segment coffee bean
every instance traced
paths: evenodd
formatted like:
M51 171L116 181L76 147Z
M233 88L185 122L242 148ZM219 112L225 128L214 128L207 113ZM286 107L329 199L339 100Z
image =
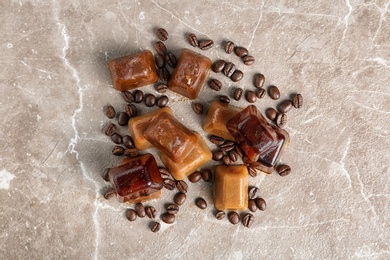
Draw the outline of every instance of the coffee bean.
M110 189L104 194L104 198L107 200L109 200L113 198L116 194L116 193L115 189Z
M163 179L172 178L172 176L168 169L161 167L159 167L159 172L161 176Z
M257 99L257 96L255 92L250 90L248 90L246 94L246 98L249 103L255 103Z
M221 137L213 135L212 134L209 138L210 142L212 142L214 144L218 145L218 146L223 144L225 141L225 139Z
M168 82L170 78L170 74L168 70L164 67L165 68L161 68L157 69L157 74L160 80L164 82Z
M124 150L125 150L123 147L119 146L114 146L112 150L112 154L116 156L122 156L124 154Z
M234 150L233 150L229 152L229 157L232 162L236 162L237 161L239 157L238 153Z
M221 95L220 97L219 95L219 101L223 103L229 104L230 102L230 98L229 97L225 95Z
M201 172L202 177L203 181L208 182L210 182L212 179L212 174L210 170L208 169L202 169Z
M137 214L135 210L133 209L128 209L126 212L126 218L130 221L135 221L137 218Z
M264 211L266 208L266 203L264 199L262 198L256 198L255 200L256 206L257 206L259 210Z
M240 157L243 157L243 152L241 148L237 145L236 145L234 149Z
M160 41L156 41L158 42L154 43L154 47L157 53L163 55L167 52L167 49L164 43Z
M263 88L265 80L265 76L263 74L259 73L255 75L254 80L254 85L255 87L261 89L259 88Z
M116 116L116 112L113 106L109 105L108 105L104 107L104 112L107 117L111 119L115 117Z
M139 150L135 147L130 147L132 148L128 148L124 150L124 153L126 157L130 157L130 158L138 156L139 152Z
M157 232L159 231L161 226L160 223L156 222L152 222L150 227L152 232L156 233Z
M145 217L146 214L145 211L144 205L141 203L136 203L135 206L135 210L137 214L137 216L142 218Z
M233 82L237 82L241 80L242 79L244 75L242 71L240 70L235 70L231 76L230 78Z
M204 40L203 40L199 42L199 48L202 50L207 50L213 47L214 46L214 42L212 40L208 39Z
M115 132L112 136L111 134L111 139L114 143L119 144L123 143L122 142L122 136L120 134L116 133Z
M225 142L225 143L220 146L222 152L225 153L226 153L234 149L235 145L234 142L230 143Z
M248 55L249 51L246 48L242 47L236 47L234 51L237 56L241 58L247 55Z
M153 107L156 103L156 98L153 94L149 93L145 95L144 101L146 106L149 107Z
M259 190L257 187L250 187L248 191L248 198L250 199L254 199L258 196Z
M164 53L164 58L166 63L172 68L175 68L177 64L177 60L176 56L172 53L166 53L165 55Z
M287 123L287 115L283 113L280 113L276 116L275 121L277 126L281 128L283 128Z
M219 151L213 152L213 160L218 161L222 160L222 159L224 155L224 154L221 150L217 150Z
M168 189L169 190L173 190L175 187L175 181L171 179L163 179L163 184L164 188Z
M145 212L147 216L151 219L154 219L155 218L157 214L157 210L152 206L149 206L145 208Z
M219 60L217 61L212 65L212 69L215 73L219 73L220 72L224 69L226 62L223 60Z
M257 176L257 172L255 168L251 167L248 167L248 173L252 178L253 176L253 178Z
M301 108L303 104L303 98L301 94L294 94L292 97L292 103L295 108Z
M231 223L235 225L235 224L239 223L240 219L240 217L238 213L234 211L232 211L228 213L228 219L230 222Z
M235 46L233 42L232 41L228 41L225 43L225 47L224 49L227 54L231 54L234 50Z
M109 181L109 173L108 175L110 168L106 168L103 172L102 177L105 181Z
M156 54L155 57L155 61L157 68L163 68L165 65L165 61L164 56L160 54Z
M207 203L203 198L199 197L195 200L195 202L196 206L201 209L206 209L207 207Z
M236 144L234 141L229 140L225 140L223 143L223 144L220 145L221 148L226 147L233 147L233 149Z
M252 65L255 61L254 57L250 55L247 55L242 58L244 64L248 66Z
M196 47L198 46L198 40L196 35L192 33L190 33L187 38L189 43L190 43L191 46Z
M197 182L202 178L201 173L200 171L196 171L194 172L188 176L188 180L192 183L196 183Z
M156 35L161 41L166 41L168 38L168 32L163 28L159 28L158 30L157 28Z
M202 114L203 112L203 108L202 104L197 102L193 102L191 105L193 111L197 114Z
M116 132L117 128L115 124L111 123L110 123L106 126L105 131L105 133L107 136L111 136Z
M291 110L291 109L293 106L292 102L289 100L285 100L281 102L278 106L278 110L282 113L286 113Z
M122 96L125 101L129 103L132 103L134 101L134 97L132 93L129 91L122 91Z
M263 88L259 88L257 91L257 98L261 98L265 97L266 93L266 90Z
M161 219L164 223L169 224L170 224L174 223L175 219L175 215L173 214L171 214L167 212L166 212L161 215Z
M220 81L217 79L212 79L209 81L209 85L213 90L217 91L221 90L222 85L221 81Z
M224 67L223 70L223 74L228 77L231 77L236 69L236 68L235 64L231 62L227 62Z
M226 215L224 211L218 211L215 213L215 217L219 220L221 220L226 217L224 216Z
M290 174L291 170L290 166L282 164L283 165L278 165L276 169L276 170L280 176L286 176Z
M274 100L278 100L280 97L280 92L278 88L276 86L272 85L268 87L268 93L270 97Z
M181 180L177 182L176 185L177 189L181 192L183 193L187 193L188 188L188 184L185 181Z
M167 96L163 95L162 96L158 98L157 103L156 103L158 107L165 107L167 104L169 100L169 98Z
M137 115L137 107L133 104L128 104L125 106L125 110L129 117L129 118Z
M169 203L171 204L166 205L166 209L168 213L173 214L174 214L174 215L178 213L179 209L179 206L173 203Z
M277 114L277 111L273 108L267 108L265 113L268 119L272 120L272 121L276 118Z
M168 86L165 84L162 83L156 86L156 90L160 93L164 93L168 90Z
M243 94L243 89L241 88L236 88L233 95L233 98L238 101L240 100Z
M242 223L244 227L248 227L248 228L253 224L254 220L254 216L250 213L246 213L243 217L242 219Z
M253 212L256 212L257 210L258 209L254 199L249 199L248 202L248 209Z
M134 98L134 102L139 103L141 103L143 101L144 97L144 93L140 90L135 90L133 94Z
M122 137L122 142L125 146L125 147L129 148L133 148L134 146L134 142L131 136L127 135L126 135Z
M120 112L118 118L118 124L121 126L126 126L128 125L129 117L127 113L125 112Z
M226 165L230 165L231 163L230 157L228 155L224 155L222 158L222 162Z
M183 205L186 199L186 194L181 192L177 193L174 197L174 199L173 199L176 204L180 206Z

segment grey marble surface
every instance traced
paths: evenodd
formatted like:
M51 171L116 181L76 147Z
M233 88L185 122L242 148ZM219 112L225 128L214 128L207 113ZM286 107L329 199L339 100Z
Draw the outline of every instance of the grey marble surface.
M16 1L2 0L0 4L0 86L1 90L0 169L0 259L7 259L255 259L389 259L390 173L390 16L389 1L230 1L104 1ZM173 225L163 225L159 233L150 232L146 218L129 223L123 214L128 206L113 200L106 201L102 195L109 186L101 177L103 169L118 164L118 159L111 155L112 143L101 131L108 120L101 111L104 105L111 104L120 110L125 105L118 92L113 89L107 66L107 60L147 49L153 50L154 30L161 25L171 34L166 46L177 55L182 47L193 48L186 42L185 35L190 32L215 41L214 48L202 53L214 60L223 59L234 61L245 73L245 78L236 85L221 75L211 74L224 83L223 94L228 94L235 85L251 90L253 73L262 72L266 77L266 83L279 86L283 99L294 93L302 93L305 107L289 112L287 129L291 137L291 143L281 159L294 169L289 176L283 177L273 174L250 179L250 184L257 186L269 205L265 212L255 212L255 221L251 229L216 220L213 214L212 185L202 182L190 185L187 200ZM202 118L192 113L189 101L173 93L168 93L175 116L186 125L206 136L201 127ZM236 56L223 53L222 42L228 39L247 48L256 59L254 66L246 67ZM161 213L165 203L171 201L174 193L165 190L161 199L149 202ZM219 94L204 86L198 100L206 105ZM255 103L261 111L278 103L267 97ZM203 196L209 204L208 209L202 211L193 204L197 196ZM143 91L157 94L152 85ZM243 108L247 102L232 103Z

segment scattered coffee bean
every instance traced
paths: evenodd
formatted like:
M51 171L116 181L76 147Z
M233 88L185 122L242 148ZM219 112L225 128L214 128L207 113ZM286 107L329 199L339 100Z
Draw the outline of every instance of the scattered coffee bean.
M224 155L222 158L222 162L226 165L230 165L231 163L230 157L228 155Z
M238 101L240 100L243 94L243 89L241 88L236 88L233 95L233 98Z
M265 76L263 74L259 73L255 75L254 80L254 85L255 87L261 89L259 88L263 88L265 80Z
M167 49L165 45L162 41L156 41L158 42L154 43L154 47L157 53L163 55L167 52Z
M168 64L171 68L175 68L177 64L177 60L176 56L172 53L166 53L165 55L164 53L164 57L166 64Z
M246 98L249 103L255 103L257 99L257 96L255 92L250 90L248 90L246 94Z
M128 125L129 117L127 113L125 112L120 112L118 118L118 124L121 126L126 126Z
M196 206L201 209L206 209L207 207L207 203L203 198L199 197L195 200L195 202Z
M275 121L277 126L281 128L283 128L287 123L287 115L283 113L280 113L276 116Z
M280 92L278 88L276 86L272 85L268 87L268 93L270 97L274 100L278 100L280 97Z
M155 57L155 61L157 68L163 68L165 65L165 61L164 56L160 54L156 54Z
M122 142L125 146L127 148L133 148L134 146L134 142L131 136L127 135L126 135L122 137Z
M173 190L175 187L175 181L171 179L163 179L163 184L164 188L168 189L169 190Z
M105 131L105 133L107 136L111 136L116 132L117 128L115 124L111 123L110 123L106 126Z
M116 112L113 106L109 105L108 105L104 107L104 112L107 117L111 119L115 117L116 116Z
M253 212L256 212L257 210L258 209L254 199L249 199L248 202L248 209Z
M196 171L194 172L188 176L188 180L192 183L197 183L202 177L201 173L200 171Z
M233 141L229 140L226 140L223 142L224 143L219 146L222 147L227 147L234 146L237 144Z
M135 147L130 147L132 148L128 148L124 150L124 153L126 157L130 157L130 158L138 156L139 152L139 150Z
M224 155L224 153L220 150L213 152L213 160L218 161L222 160L222 159Z
M146 106L149 107L153 107L156 103L156 98L153 94L149 93L145 95L144 101Z
M266 208L266 201L262 198L256 198L255 200L256 206L257 206L259 210L264 211Z
M121 146L114 146L112 150L112 154L116 156L122 156L124 153L125 149Z
M197 102L193 102L191 105L193 111L197 114L202 114L203 112L203 108L202 104Z
M234 150L233 150L229 152L229 157L232 162L236 162L237 161L239 157L238 153Z
M240 70L235 70L231 76L230 78L233 82L237 82L241 80L242 79L244 75L242 71Z
M179 191L183 193L187 193L188 188L188 184L183 180L179 180L181 181L177 181L176 186L176 187Z
M156 90L160 93L164 93L168 90L168 86L165 84L162 83L156 86Z
M291 109L293 106L292 102L289 100L285 100L281 102L278 106L278 110L282 113L286 113L291 110Z
M163 95L160 97L159 97L156 103L158 107L164 107L168 104L169 98L167 96Z
M230 222L231 223L235 225L235 224L239 223L240 219L240 217L238 213L234 211L232 211L228 213L228 219Z
M214 46L214 42L210 39L205 39L207 40L203 40L199 42L199 48L202 50L207 50L213 47Z
M234 50L235 46L233 42L232 41L228 41L225 43L225 47L224 49L227 54L231 54Z
M157 69L157 74L160 80L164 82L168 82L170 78L170 73L167 68L163 67L165 68L161 68Z
M237 56L241 58L247 55L248 55L249 51L246 48L242 47L236 47L234 51Z
M219 101L223 103L229 104L230 102L230 98L229 97L225 95L221 95L220 97L219 95Z
M241 148L237 145L236 145L234 149L240 157L243 157L243 152Z
M220 144L221 151L224 153L228 152L234 149L235 145L235 143L231 141L225 141L221 146Z
M122 142L122 136L120 134L116 133L115 132L112 136L111 134L111 139L114 143L119 144L123 143Z
M225 141L225 139L221 137L213 135L212 134L209 138L210 142L219 146L223 144Z
M301 108L303 104L303 98L301 94L294 94L292 97L292 103L295 108Z
M137 107L133 104L128 104L125 106L125 110L129 117L130 118L137 115Z
M135 221L137 218L137 214L135 210L133 209L128 209L126 212L126 218L130 221Z
M276 170L280 176L286 176L290 174L291 170L290 166L282 164L280 165L278 165L276 169Z
M133 94L129 91L122 91L122 95L123 99L127 102L130 103L134 102L134 98Z
M209 81L209 85L213 90L217 91L221 90L222 85L221 81L220 81L217 79L212 79Z
M242 58L244 64L248 66L252 65L255 61L254 57L250 55L247 55Z
M186 199L186 194L181 192L177 193L174 197L174 199L173 199L176 204L180 206L183 205Z
M161 167L159 167L159 172L161 176L163 179L172 178L172 176L168 169Z
M226 62L223 60L219 60L217 61L212 65L212 69L215 73L219 73L220 72L224 69Z
M256 187L250 187L248 191L248 198L251 199L255 199L258 195L259 189Z
M106 168L103 172L102 177L105 181L109 181L109 173L108 175L110 168Z
M277 111L273 108L267 108L265 113L268 119L272 120L272 121L276 118L277 114Z
M168 38L168 32L163 28L159 28L158 30L157 28L156 35L161 41L166 41Z
M115 189L110 189L104 194L104 198L107 200L110 200L112 198L116 195L116 193Z
M254 220L254 216L250 213L246 213L243 217L242 219L242 223L244 227L248 227L248 228L253 224Z
M192 33L190 33L187 38L189 43L190 43L191 46L196 47L198 46L198 40L196 35Z
M152 222L150 228L151 226L151 231L155 233L159 231L161 226L160 223L156 222Z
M133 94L134 98L134 102L139 103L141 103L143 101L144 97L144 93L140 90L135 90Z
M224 216L226 215L224 211L218 211L215 213L215 217L219 220L221 220L226 217Z
M212 174L210 170L208 169L202 169L201 172L202 177L203 181L208 182L210 182L212 179Z
M147 216L151 219L154 219L155 218L157 214L157 210L152 206L149 206L145 208L145 212Z
M179 206L173 203L169 203L171 204L166 205L166 209L169 214L173 214L175 215L177 214L179 210Z
M256 93L258 99L265 97L266 93L266 90L264 88L259 88L257 91L257 95Z
M136 203L135 206L135 210L137 214L137 216L142 218L145 217L146 214L144 206L142 203Z
M175 219L175 215L173 214L171 214L167 212L166 212L161 215L161 219L164 223L169 224L170 224L174 223Z
M255 168L251 167L248 167L248 173L251 177L255 178L257 176L257 172Z
M223 74L228 77L230 78L233 74L236 69L236 67L234 63L230 62L226 62L226 63L223 69Z

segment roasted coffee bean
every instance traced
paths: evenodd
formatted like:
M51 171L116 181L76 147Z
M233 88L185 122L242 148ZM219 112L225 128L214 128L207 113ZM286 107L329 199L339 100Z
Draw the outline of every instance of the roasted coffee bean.
M142 218L145 217L146 214L145 211L144 205L141 203L136 203L135 206L135 210L137 214L137 216Z
M122 142L125 146L127 148L133 148L134 146L134 142L131 136L127 135L126 135L122 137Z
M220 81L217 79L212 79L209 81L209 85L213 90L217 91L221 90L222 85L221 81Z
M135 221L137 218L137 214L135 210L133 209L128 209L126 212L126 218L130 221Z
M158 28L156 32L156 36L162 41L166 41L168 38L168 32L163 28Z
M218 161L222 160L222 159L224 155L224 154L221 150L217 150L219 151L213 152L213 157L212 155L213 160Z
M276 86L272 85L268 87L268 93L270 97L274 100L278 100L280 97L280 92L278 88Z
M207 40L203 40L199 42L199 48L202 50L207 50L213 47L214 46L214 42L210 39L205 39Z
M157 73L160 80L164 82L168 82L170 78L170 74L168 70L164 67L165 68L161 68L157 69Z
M257 187L250 187L248 191L248 198L250 199L254 199L258 196L259 190Z
M139 103L141 103L143 101L144 97L144 93L140 90L135 90L133 94L134 98L134 102Z
M176 186L179 191L183 193L187 193L188 188L188 184L183 180L179 180L181 181L177 181Z
M164 188L168 189L169 190L173 190L175 187L175 181L171 179L163 179L163 184Z
M157 210L152 206L149 206L145 208L145 212L147 216L151 219L154 219L155 218L157 214Z
M122 156L124 153L125 149L121 146L114 146L112 150L112 154L116 156Z
M226 153L234 149L235 145L234 142L233 144L227 145L224 144L220 146L222 147L220 148L223 153Z
M241 58L247 55L248 55L249 51L246 48L242 47L236 47L234 51L237 56Z
M117 128L115 124L111 123L110 123L106 126L105 131L105 133L107 136L111 136L116 132Z
M159 172L162 178L164 179L168 178L172 178L172 176L168 169L161 167L159 167Z
M164 56L160 54L156 54L155 57L155 61L157 68L163 68L165 65L165 61Z
M291 109L293 106L292 102L289 100L285 100L281 102L278 106L278 110L282 113L286 113L291 110Z
M188 176L188 180L192 183L195 183L199 181L202 177L201 173L200 171L196 171L194 172Z
M234 149L240 157L243 157L243 152L241 148L239 147L241 146L236 145Z
M226 217L224 216L226 215L224 211L218 211L215 213L215 217L219 220L221 220Z
M242 58L244 64L248 66L252 65L255 61L254 57L250 55L247 55Z
M144 102L147 107L153 107L156 103L156 98L153 94L149 93L145 95Z
M196 47L198 46L198 39L196 35L192 33L190 33L187 38L189 43L190 43L191 46Z
M250 213L246 213L243 217L242 219L242 223L244 227L248 227L248 228L253 224L254 220L254 216Z
M128 104L125 106L125 110L129 117L129 118L137 115L137 107L133 104Z
M115 117L116 116L116 112L113 106L109 105L108 105L104 107L104 112L107 117L111 119Z
M169 203L171 204L167 204L166 207L167 212L171 214L175 214L174 215L178 213L179 209L179 206L173 203Z
M223 72L224 75L228 77L231 77L236 69L236 68L235 64L231 62L227 62L224 67Z
M159 97L156 103L158 107L164 107L168 104L169 98L167 96L163 95L160 97Z
M224 49L227 54L231 54L234 50L235 46L233 42L232 41L228 41L225 43L225 47Z
M221 95L220 97L219 95L219 101L223 103L229 104L230 102L230 98L229 97L225 95Z
M275 121L277 126L281 128L283 128L287 123L287 115L283 113L280 113L276 116Z
M233 82L237 82L241 80L242 79L244 75L242 71L240 70L235 70L231 77L230 78Z
M164 53L164 58L166 63L172 68L175 68L177 64L177 60L176 56L172 53L166 53L165 55Z
M222 162L226 165L230 165L231 163L230 157L228 155L224 155L222 158Z
M103 172L102 177L105 181L109 181L109 173L108 175L110 168L106 168Z
M303 104L303 98L301 94L294 94L292 97L292 103L295 108L301 108Z
M236 162L237 161L239 157L238 153L234 150L233 150L229 152L229 157L232 162Z
M104 194L104 198L107 200L110 200L112 198L116 195L116 193L115 189L110 189Z
M193 111L197 114L202 114L203 112L203 108L202 104L197 102L193 102L191 105Z
M157 53L163 55L167 52L167 49L165 45L162 41L156 41L158 42L154 43L154 47Z
M273 108L267 108L265 113L268 119L272 120L272 121L276 118L277 114L277 111Z
M240 217L238 213L234 211L232 211L228 213L228 219L230 222L231 223L235 225L235 224L239 223L240 219Z
M124 153L126 157L130 157L130 158L138 156L139 152L139 150L135 147L130 147L132 148L128 148L124 150Z
M210 182L212 179L212 174L210 170L208 169L202 169L201 172L202 177L203 181L208 182Z
M173 214L171 214L167 212L166 212L161 215L161 219L164 223L169 224L170 224L174 223L175 219L175 215Z
M130 103L134 102L134 98L133 94L129 91L122 91L122 95L123 99L127 102Z
M257 206L259 210L264 211L266 208L266 201L262 198L256 198L255 200L256 206Z
M120 134L116 133L115 132L112 136L111 134L111 139L114 143L119 144L123 143L122 142L122 136Z
M224 60L219 60L215 62L212 66L212 70L216 73L218 73L222 71L223 70L226 63Z
M156 233L157 232L159 231L161 226L160 223L156 222L152 222L150 227L152 232Z
M256 74L254 78L254 82L253 82L255 87L261 89L259 88L263 88L265 80L265 76L263 74L259 73L257 74Z
M209 138L210 142L219 146L223 144L225 141L225 139L221 137L213 135L212 134Z
M186 199L186 194L181 192L177 193L174 197L174 199L173 199L176 204L180 206L183 205Z
M278 165L276 169L276 170L280 176L285 176L290 174L291 170L290 166L282 164L280 165Z
M226 140L223 142L224 143L220 145L221 148L226 147L233 147L234 149L235 143L235 142L230 140Z
M240 100L243 94L243 89L241 88L236 88L233 95L233 98L238 101Z
M265 97L266 93L266 90L263 88L259 88L257 91L256 96L257 94L257 98L260 98L258 99Z
M127 113L125 112L120 112L118 118L118 124L121 126L126 126L128 125L129 117Z
M164 93L168 90L168 86L165 84L162 83L156 86L156 90L160 93Z
M256 212L258 208L257 207L256 202L255 204L255 199L249 199L248 202L248 209L253 212Z
M201 209L206 209L207 207L207 203L203 198L199 197L195 200L195 202L196 206Z
M255 92L250 90L248 90L246 94L246 98L249 103L255 103L257 99L257 96Z
M257 176L257 172L255 168L251 167L248 167L248 173L252 178L253 176L253 178Z

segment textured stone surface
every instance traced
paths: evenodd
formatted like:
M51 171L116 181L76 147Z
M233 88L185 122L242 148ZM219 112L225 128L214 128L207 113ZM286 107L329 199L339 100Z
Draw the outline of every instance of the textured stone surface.
M195 259L389 259L390 221L389 149L390 145L390 3L386 1L271 1L177 1L105 1L113 4L101 4L94 1L21 1L0 2L0 85L1 89L0 174L0 258L9 259L71 258L76 259L128 259L187 258L191 255ZM222 75L213 75L225 84L220 94L230 94L229 86L240 86L251 90L253 73L260 72L266 76L266 84L276 84L282 92L282 99L297 91L304 96L303 109L289 111L287 129L292 140L281 160L291 166L293 172L284 178L274 174L250 179L250 184L260 187L260 195L267 200L267 211L255 213L255 221L249 229L214 219L212 207L212 186L204 182L189 185L188 196L173 225L163 224L158 234L150 232L147 217L130 223L124 216L126 207L113 200L106 201L101 194L109 187L100 176L104 168L114 165L119 161L111 155L112 143L101 131L107 121L101 108L109 103L121 111L124 103L120 95L113 89L107 66L108 60L146 49L153 50L154 29L159 26L166 28L170 35L166 44L177 56L183 47L191 48L184 35L193 31L200 38L211 38L216 42L213 48L202 53L214 60L223 59L233 61L245 74L244 80L234 84ZM205 136L201 129L201 117L193 114L189 101L169 91L170 103L178 120ZM254 66L247 67L233 54L224 54L222 42L227 39L247 48L256 59ZM162 214L164 203L172 200L174 193L164 190L162 199L149 202ZM198 100L206 105L218 94L205 86ZM267 97L255 103L262 111L278 104ZM209 204L208 210L199 210L193 203L197 196L203 196ZM242 107L248 104L243 101L231 103ZM151 86L144 91L158 94Z

